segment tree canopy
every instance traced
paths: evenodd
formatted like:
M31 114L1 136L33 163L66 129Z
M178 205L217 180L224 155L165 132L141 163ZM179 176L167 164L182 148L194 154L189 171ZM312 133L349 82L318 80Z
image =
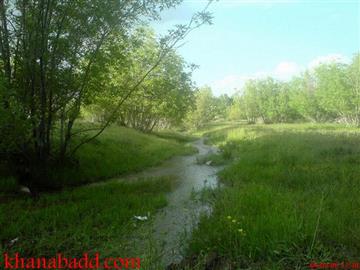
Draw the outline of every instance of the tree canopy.
M135 1L112 0L76 1L64 0L12 1L0 0L0 116L1 134L0 150L3 160L15 165L14 169L19 178L25 178L35 186L47 186L34 182L41 181L51 182L50 167L64 166L73 160L77 149L100 135L104 129L117 120L130 124L130 114L138 110L138 99L142 99L141 105L144 114L146 110L151 112L146 115L149 119L142 119L141 129L149 129L155 123L180 121L180 116L172 112L165 116L162 110L171 109L175 103L185 111L188 106L188 101L192 86L190 78L191 70L187 70L186 64L174 51L180 42L188 33L206 23L211 23L211 16L205 9L192 17L188 24L178 25L157 41L152 33L139 27L150 20L157 19L161 11L178 5L182 0L153 0ZM75 122L79 120L83 109L93 105L103 106L108 99L107 113L95 133L86 130L74 131ZM152 96L153 100L148 105L144 100L145 95ZM179 95L180 91L186 95Z

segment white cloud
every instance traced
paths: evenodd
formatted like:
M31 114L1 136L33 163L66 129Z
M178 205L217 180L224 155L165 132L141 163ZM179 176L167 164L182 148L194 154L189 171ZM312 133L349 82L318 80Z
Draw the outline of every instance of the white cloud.
M268 75L264 72L259 72L249 75L229 75L219 80L213 81L210 85L213 90L215 95L217 96L222 94L226 94L231 95L233 94L242 88L247 80L254 79L264 78Z
M348 63L349 61L348 57L345 56L341 54L328 54L330 55L322 56L318 57L314 59L308 64L308 68L311 69L312 69L321 64L326 63L337 62L344 63Z
M300 72L301 69L299 65L294 62L287 61L283 61L278 64L272 71L261 71L251 74L243 74L237 75L235 74L229 75L219 80L213 81L210 85L214 91L214 94L217 95L225 94L232 95L243 87L246 81L252 79L258 79L265 78L269 76L273 77L280 80L289 80L293 76Z
M226 94L231 95L235 93L237 88L242 88L243 84L246 79L244 76L230 75L228 75L222 79L214 81L210 84L210 85L213 90L215 95L218 96L222 94Z
M287 80L289 79L296 74L300 72L301 68L297 63L285 61L280 63L274 68L276 69L272 72L274 77L281 80Z

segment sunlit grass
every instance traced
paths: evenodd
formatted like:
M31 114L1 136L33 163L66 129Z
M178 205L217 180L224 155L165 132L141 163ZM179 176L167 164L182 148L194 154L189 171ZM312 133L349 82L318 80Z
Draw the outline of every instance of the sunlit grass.
M158 165L165 160L173 156L193 153L196 150L185 142L193 139L184 135L181 136L170 132L163 138L156 135L142 133L130 128L116 126L112 126L107 129L95 140L90 143L83 146L79 151L77 157L79 161L79 165L71 169L62 168L54 174L59 176L58 185L78 185L91 182L95 182L142 170L148 167Z
M162 130L158 131L153 133L153 134L160 138L167 139L171 139L181 143L186 143L191 142L199 138L198 136L195 136L191 134L165 130Z
M221 181L227 185L216 197L213 215L209 217L204 217L199 228L194 234L190 249L192 253L199 253L204 250L215 252L240 266L255 269L308 269L308 264L312 261L327 261L358 260L360 252L360 135L360 130L338 125L289 124L285 125L244 125L230 128L227 126L207 134L210 142L221 146L223 157L233 163L220 173Z

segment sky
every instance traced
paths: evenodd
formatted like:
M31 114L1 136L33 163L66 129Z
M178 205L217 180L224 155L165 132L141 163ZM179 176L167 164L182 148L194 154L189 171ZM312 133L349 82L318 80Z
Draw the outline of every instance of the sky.
M210 86L216 96L223 94L231 95L241 88L247 79L271 76L281 80L288 80L293 76L308 68L312 68L321 62L334 61L349 62L353 54L360 51L360 0L224 0L220 0L211 4L209 10L213 16L213 24L203 26L186 37L186 44L177 50L188 63L199 65L198 69L193 73L193 79L199 87L206 85ZM204 0L184 0L182 4L174 9L163 11L161 20L151 23L158 35L163 35L176 24L186 24L194 13L203 9L208 2Z

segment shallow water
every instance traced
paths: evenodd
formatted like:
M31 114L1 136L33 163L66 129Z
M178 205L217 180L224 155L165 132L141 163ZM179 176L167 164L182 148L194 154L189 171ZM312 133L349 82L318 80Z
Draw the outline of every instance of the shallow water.
M215 147L204 144L204 140L200 139L192 144L199 150L198 154L187 156L181 156L175 157L165 162L160 166L149 169L136 175L136 177L152 177L170 175L175 176L179 183L174 191L167 195L168 201L168 205L155 215L153 225L153 237L160 247L162 256L161 260L164 265L181 262L182 258L182 254L186 244L186 241L189 237L193 228L198 222L201 214L210 212L211 208L203 203L192 199L193 192L201 191L205 187L217 187L218 183L216 174L220 168L206 165L198 165L196 162L196 156L217 152Z

